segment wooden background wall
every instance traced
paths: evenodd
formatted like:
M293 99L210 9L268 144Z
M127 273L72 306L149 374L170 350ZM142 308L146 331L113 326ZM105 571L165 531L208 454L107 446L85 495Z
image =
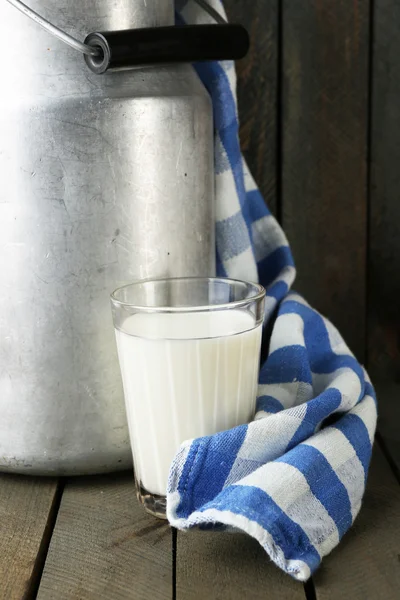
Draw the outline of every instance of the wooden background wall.
M400 76L400 3L396 0L225 0L230 19L244 24L252 34L251 55L238 65L242 144L245 154L269 206L284 226L292 247L298 271L295 287L317 308L336 324L359 359L366 363L375 383L389 385L397 395L400 373Z

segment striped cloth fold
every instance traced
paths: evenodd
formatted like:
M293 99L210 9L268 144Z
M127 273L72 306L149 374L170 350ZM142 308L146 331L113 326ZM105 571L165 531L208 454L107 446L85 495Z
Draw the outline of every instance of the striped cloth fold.
M215 122L215 155L217 263L219 275L248 280L259 280L267 288L266 321L274 320L268 358L261 368L255 421L215 435L186 442L180 448L171 467L167 497L167 512L170 523L179 529L198 527L210 529L233 528L246 532L259 542L278 566L298 580L306 581L350 527L359 512L366 483L377 419L376 398L370 380L333 325L309 306L303 298L289 290L295 278L295 268L288 242L280 226L268 210L241 154L238 136L235 68L231 62L196 64L197 72L213 98ZM210 17L191 0L180 2L178 19L192 23L210 23ZM221 2L214 0L209 3L225 16Z

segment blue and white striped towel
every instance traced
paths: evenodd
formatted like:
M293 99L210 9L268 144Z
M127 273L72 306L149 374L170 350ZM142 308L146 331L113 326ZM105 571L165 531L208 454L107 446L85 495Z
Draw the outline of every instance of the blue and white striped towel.
M298 580L305 581L349 528L359 512L365 487L377 419L376 400L373 388L365 372L354 357L335 328L296 294L288 292L295 277L294 264L286 237L274 218L268 211L241 155L238 139L235 69L232 63L197 64L198 72L213 98L215 117L217 220L217 254L219 274L249 280L259 280L267 289L266 319L271 319L275 309L279 306L270 343L269 355L260 372L257 413L252 423L212 436L186 442L181 447L171 467L167 500L168 517L171 524L181 530L196 526L211 528L224 526L241 530L256 538L277 565ZM192 1L181 2L181 18L190 23L210 22L209 17ZM221 3L215 0L211 4L223 14Z

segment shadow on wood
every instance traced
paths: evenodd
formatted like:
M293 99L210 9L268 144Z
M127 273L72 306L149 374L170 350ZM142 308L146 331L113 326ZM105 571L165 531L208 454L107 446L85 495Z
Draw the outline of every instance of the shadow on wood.
M38 600L109 600L115 598L121 600L134 598L158 600L170 599L172 594L172 537L169 525L146 514L136 498L132 473L72 480L65 488L38 595Z

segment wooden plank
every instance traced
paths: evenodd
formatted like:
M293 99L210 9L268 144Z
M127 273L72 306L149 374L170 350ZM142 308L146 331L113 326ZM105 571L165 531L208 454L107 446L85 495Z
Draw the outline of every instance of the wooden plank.
M400 213L399 193L400 185L400 172L398 167L400 159L400 42L397 25L400 21L400 4L395 0L375 0L374 13L373 88L371 146L371 190L370 207L368 303L368 361L370 374L375 381L400 381L400 303L398 299L400 292L400 237L399 233Z
M52 528L53 513L56 508L57 488L57 482L53 479L45 479L4 474L0 478L0 599L5 600L19 600L32 597L37 587Z
M256 600L306 600L303 586L282 572L272 563L264 550L254 539L243 534L191 531L187 533L178 533L177 544L176 600L203 600L207 598L214 600L242 600L247 597Z
M277 144L278 128L277 107L278 85L278 12L279 0L253 0L249 2L234 0L225 0L224 4L230 21L242 23L250 32L252 43L249 55L237 64L238 82L238 97L241 127L240 134L244 155L271 211L276 214L277 208Z
M377 393L379 412L378 430L380 434L382 442L386 451L390 457L393 468L400 479L400 438L399 434L400 414L400 385L395 383L382 384L377 386Z
M169 525L146 514L136 499L132 473L73 480L68 484L64 492L38 595L38 600L103 600L118 599L159 600L170 599L172 594L172 537Z
M296 289L337 325L354 351L363 359L365 344L365 297L367 205L367 172L366 167L368 122L369 2L341 0L282 0L283 97L282 184L282 205L283 225L291 243L298 270Z
M322 566L314 578L317 600L336 600L340 598L350 598L354 600L395 600L399 599L400 581L399 554L400 526L400 487L380 449L376 446L373 456L364 504L353 528L346 534L338 548L322 562Z

